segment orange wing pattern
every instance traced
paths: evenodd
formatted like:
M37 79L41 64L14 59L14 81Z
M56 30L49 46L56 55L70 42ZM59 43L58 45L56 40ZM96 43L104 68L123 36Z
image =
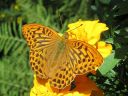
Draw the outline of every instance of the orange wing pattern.
M95 70L102 64L103 60L102 56L100 54L95 48L88 44L82 41L76 40L68 40L66 43L66 48L64 53L62 53L63 57L63 59L61 59L61 61L60 65L62 65L62 67L58 69L56 70L58 70L55 74L51 79L49 79L52 86L56 87L57 88L62 89L71 84L71 82L75 79L76 75L80 75L85 74L94 70ZM62 63L64 64L61 64Z
M42 78L48 78L48 77L45 71L46 69L46 65L48 61L48 57L50 54L49 50L50 50L53 51L55 46L57 40L58 41L60 39L59 35L53 30L47 27L43 26L39 24L28 24L24 25L22 29L23 33L24 36L30 48L30 63L32 67L32 68L37 75L38 76ZM51 45L53 49L51 50Z
M82 41L76 40L69 40L68 45L69 48L68 49L69 54L68 52L68 58L70 58L70 60L71 64L75 67L73 69L74 73L79 75L80 74L84 74L92 71L97 69L103 62L103 59L99 52L92 46Z
M103 59L99 52L92 46L82 41L78 40L68 40L67 38L63 38L58 35L55 31L47 27L37 24L28 24L23 26L23 33L30 48L30 63L32 67L32 68L38 77L46 79L48 79L51 85L57 88L62 89L69 85L74 80L76 75L86 74L87 73L97 69L102 63L103 61Z

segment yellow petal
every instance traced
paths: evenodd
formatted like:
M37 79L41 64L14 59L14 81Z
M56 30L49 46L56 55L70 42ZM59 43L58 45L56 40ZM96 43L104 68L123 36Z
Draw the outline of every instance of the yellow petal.
M75 80L76 82L76 89L75 87L72 91L68 90L70 89L66 90L65 89L61 90L57 89L60 91L56 92L54 89L50 88L49 88L50 86L48 85L50 85L48 81L44 80L41 80L35 76L34 77L34 85L30 92L30 96L90 96L92 93L93 92L99 96L103 96L103 92L97 87L95 83L83 75L79 75L81 76L77 76Z
M86 42L86 33L84 32L85 22L85 21L78 20L80 21L73 23L72 23L68 25L69 28L67 32L69 33L69 39L74 39L81 40L85 40ZM81 24L82 24L82 25L81 26ZM84 36L83 37L83 35L84 35Z
M56 96L56 93L53 93L51 89L49 88L50 84L49 85L48 80L43 79L43 80L37 77L36 76L35 74L34 77L34 85L30 92L30 96ZM46 86L47 86L47 87L46 88Z
M112 45L111 44L107 44L103 41L101 41L97 43L97 49L103 57L104 58L105 58L112 53Z
M106 28L106 24L102 23L97 23L100 21L96 20L94 21L86 21L85 31L87 32L87 36L88 40L87 38L89 44L93 45L98 41L99 41L101 33L109 29L108 28L107 26Z
M96 44L96 42L98 42L100 38L101 33L109 29L108 28L107 26L106 28L106 24L102 23L99 23L99 20L89 21L83 21L79 20L78 22L74 23L68 25L69 29L67 32L69 33L69 39L74 39L81 40L87 42L92 45Z

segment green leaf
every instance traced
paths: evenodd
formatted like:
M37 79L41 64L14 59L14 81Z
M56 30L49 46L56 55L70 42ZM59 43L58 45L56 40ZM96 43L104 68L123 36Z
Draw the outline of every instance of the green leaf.
M114 68L118 63L120 60L121 59L116 59L115 56L115 52L113 52L110 56L105 59L103 65L99 68L99 72L103 75L106 75L107 73L108 72Z
M0 28L1 29L0 32L0 46L1 44L0 48L0 52L3 51L4 53L4 55L11 54L15 54L20 55L17 53L19 53L25 51L24 48L25 45L26 47L26 43L23 39L21 29L22 22L20 22L20 23L16 25L16 23L12 22L14 23L10 22L4 22L6 23L1 23ZM16 30L16 27L19 27L19 30ZM16 44L17 46L18 44L17 48L18 47L16 50ZM18 52L18 49L20 49L20 51Z

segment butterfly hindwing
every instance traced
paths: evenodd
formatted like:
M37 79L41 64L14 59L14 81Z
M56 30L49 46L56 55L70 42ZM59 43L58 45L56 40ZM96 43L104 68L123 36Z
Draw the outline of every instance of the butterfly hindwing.
M71 84L73 80L74 80L76 75L74 74L72 68L70 64L69 58L68 58L66 50L65 51L63 55L63 59L61 60L62 62L60 63L63 63L59 65L62 65L57 69L55 70L57 70L53 76L53 77L49 79L51 86L54 86L55 88L62 89Z
M47 59L42 55L44 54L40 52L32 51L30 49L30 62L32 69L36 74L37 76L43 79L47 79L48 78L44 71L44 67L46 66Z

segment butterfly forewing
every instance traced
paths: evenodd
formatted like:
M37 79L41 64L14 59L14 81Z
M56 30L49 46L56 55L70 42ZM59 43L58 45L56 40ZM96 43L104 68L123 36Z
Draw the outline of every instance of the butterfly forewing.
M43 26L39 24L27 24L23 26L22 31L23 29L23 34L27 41L27 42L31 49L35 50L42 49L44 49L41 47L45 47L51 45L49 44L54 44L55 46L56 41L60 39L59 35L53 30L47 27Z
M73 68L75 74L84 74L92 71L97 69L103 62L103 59L99 52L93 47L90 45L82 41L76 40L69 40L67 44L68 44L68 51L69 55L68 55L69 57L67 58L70 58L71 63L74 67Z

